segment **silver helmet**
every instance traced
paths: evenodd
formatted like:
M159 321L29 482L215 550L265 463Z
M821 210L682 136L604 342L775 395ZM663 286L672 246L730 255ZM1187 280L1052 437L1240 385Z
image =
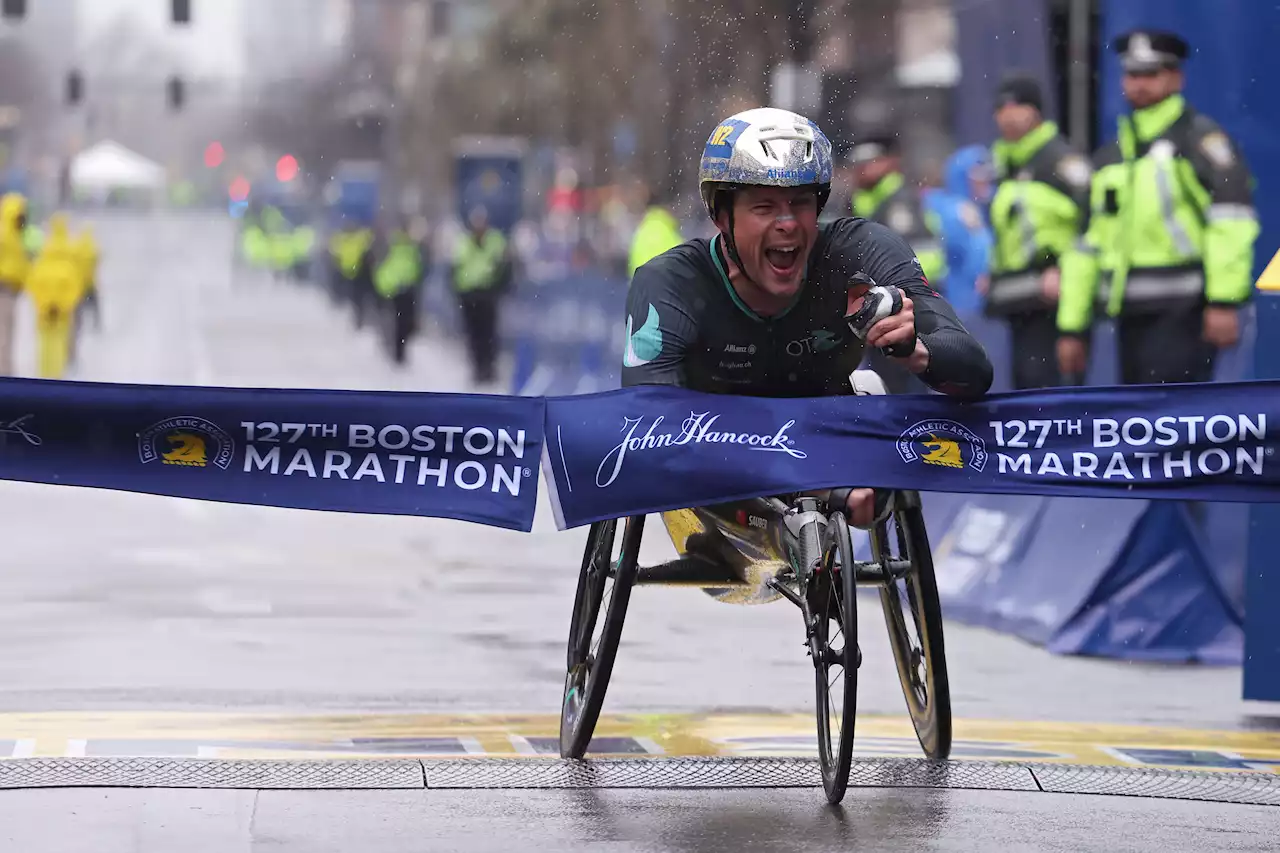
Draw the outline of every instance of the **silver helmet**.
M818 193L818 211L820 215L830 195L833 170L831 143L812 121L793 112L776 108L756 108L739 113L720 122L707 140L700 163L699 176L700 194L709 215L714 219L716 214L716 197L719 192L747 186L815 187Z

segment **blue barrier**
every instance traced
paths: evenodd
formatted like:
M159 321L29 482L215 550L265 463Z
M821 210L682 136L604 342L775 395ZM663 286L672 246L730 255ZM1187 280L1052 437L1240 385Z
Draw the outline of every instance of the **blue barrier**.
M625 306L626 281L604 277L590 271L570 272L544 279L524 280L503 307L503 334L506 348L515 356L510 393L521 396L552 396L591 393L617 387L620 380L620 354L623 345L624 325L620 320Z
M1280 620L1274 615L1280 598L1280 508L1275 503L1254 505L1249 508L1248 545L1248 570L1245 584L1247 598L1251 605L1246 614L1245 660L1243 676L1243 697L1252 700L1280 701ZM1262 292L1257 297L1257 338L1255 360L1257 377L1266 379L1280 378L1280 292Z
M947 618L1008 633L1057 653L1168 663L1240 664L1243 656L1243 620L1220 585L1183 506L1173 502L931 493L924 495L926 521L932 542L940 595Z

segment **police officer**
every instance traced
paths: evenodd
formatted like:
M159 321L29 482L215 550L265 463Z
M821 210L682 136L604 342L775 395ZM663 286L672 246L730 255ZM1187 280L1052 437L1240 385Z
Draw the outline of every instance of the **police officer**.
M1020 390L1062 385L1057 358L1057 310L1060 288L1060 258L1077 240L1087 207L1092 171L1089 161L1069 146L1054 122L1044 119L1042 90L1036 78L1017 72L1008 75L997 90L995 120L1002 137L991 146L997 184L990 211L995 243L985 307L987 315L1006 321L1010 330L1013 387ZM1084 377L1070 376L1071 385Z
M375 290L385 302L388 321L386 325L392 358L397 367L405 365L407 360L407 343L417 330L417 299L429 262L426 246L427 228L425 219L405 217L377 252L381 259L374 273Z
M1083 372L1086 359L1085 334L1096 302L1111 316L1117 317L1121 381L1126 384L1211 381L1216 354L1239 340L1239 307L1251 296L1254 243L1259 230L1252 199L1251 176L1240 150L1217 123L1184 102L1182 64L1190 52L1186 40L1165 31L1137 30L1119 37L1112 46L1122 59L1124 95L1134 111L1119 118L1117 140L1100 151L1096 157L1087 230L1064 266L1062 295L1058 315L1060 365L1064 371Z
M363 328L369 315L374 294L373 276L374 260L372 249L375 236L373 229L344 218L339 229L330 237L331 275L335 286L351 304L355 328Z
M495 360L498 345L497 328L499 300L509 286L512 271L506 239L500 231L490 226L487 211L482 207L475 207L468 214L469 229L460 235L453 254L450 270L450 282L460 304L474 384L485 385L496 380Z
M851 206L855 215L885 225L906 239L920 261L926 277L936 290L943 289L946 270L945 255L940 237L940 225L925 208L920 195L909 186L902 169L900 146L896 136L886 133L875 133L863 138L849 151L848 160L853 169L853 179L856 189Z
M944 290L947 271L944 248L940 237L941 225L936 215L925 208L921 195L909 185L902 170L901 150L897 136L887 132L873 132L860 138L847 155L855 188L852 203L853 215L882 224L902 236L912 248L929 283L937 290ZM919 379L874 348L869 355L869 366L883 379L890 393L925 393L929 390Z

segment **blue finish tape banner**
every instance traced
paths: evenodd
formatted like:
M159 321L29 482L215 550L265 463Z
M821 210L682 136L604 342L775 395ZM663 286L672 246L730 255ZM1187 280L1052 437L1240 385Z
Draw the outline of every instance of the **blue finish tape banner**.
M543 399L461 394L155 386L0 379L0 479L104 488L206 500L317 510L440 517L529 532L532 528L537 492L537 464L542 450L545 403Z
M653 386L548 400L544 465L560 530L606 519L809 489L859 485L927 491L1258 502L1280 501L1280 439L1280 381L1131 387L1079 388L991 395L981 402L964 403L936 395L771 399L721 396Z

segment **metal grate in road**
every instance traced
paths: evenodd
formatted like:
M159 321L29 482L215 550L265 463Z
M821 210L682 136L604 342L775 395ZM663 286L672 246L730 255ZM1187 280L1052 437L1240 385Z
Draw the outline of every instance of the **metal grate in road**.
M569 761L553 758L488 758L425 760L396 759L306 760L249 760L91 757L87 758L31 758L0 761L0 789L71 787L100 787L328 790L374 789L495 790L563 788L618 788L673 789L821 787L819 764L812 759L708 757L648 758L612 758ZM1266 772L1209 772L1102 766L880 758L854 760L849 787L997 790L1148 797L1259 805L1280 805L1280 775Z
M809 787L822 786L818 762L808 758L752 758L682 757L658 759L595 759L584 761L569 761L558 759L477 759L424 761L428 789L596 788L674 788ZM1018 790L1038 790L1029 769L1014 763L942 762L908 759L854 760L851 770L850 787L937 787Z
M32 758L0 762L0 789L60 787L223 788L260 789L398 789L423 787L423 765L417 760L308 761L147 758Z

